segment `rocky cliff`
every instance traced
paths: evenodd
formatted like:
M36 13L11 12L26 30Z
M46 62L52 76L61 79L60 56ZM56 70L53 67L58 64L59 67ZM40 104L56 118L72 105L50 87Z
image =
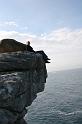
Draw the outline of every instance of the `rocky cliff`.
M30 106L33 101L36 97L38 92L40 92L44 90L44 88L46 80L47 74L45 62L43 60L41 55L37 53L37 54L29 52L12 52L8 53L0 53L0 124L17 124L21 123L22 124L20 120L24 117L27 112L27 111L26 107Z

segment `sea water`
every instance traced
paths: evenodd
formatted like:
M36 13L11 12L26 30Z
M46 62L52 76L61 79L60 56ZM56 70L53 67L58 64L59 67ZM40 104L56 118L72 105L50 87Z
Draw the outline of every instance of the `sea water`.
M45 86L45 90L41 93L39 93L37 97L29 108L28 113L25 117L25 119L28 123L29 124L82 124L82 69L73 69L75 70L62 71L58 72L54 72L48 73L48 75L47 82Z

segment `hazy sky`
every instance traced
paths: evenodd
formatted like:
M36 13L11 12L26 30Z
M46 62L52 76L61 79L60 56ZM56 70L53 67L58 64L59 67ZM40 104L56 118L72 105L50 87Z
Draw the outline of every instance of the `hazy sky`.
M51 64L48 64L48 71L60 70L64 69L68 69L82 67L82 0L0 0L0 39L7 38L13 38L19 41L24 43L28 40L31 40L31 44L34 48L36 50L42 50L42 49L48 54L51 59Z

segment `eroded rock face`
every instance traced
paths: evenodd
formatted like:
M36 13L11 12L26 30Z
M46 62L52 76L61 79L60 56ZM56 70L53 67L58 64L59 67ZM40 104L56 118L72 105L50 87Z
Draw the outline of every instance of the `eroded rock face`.
M19 123L19 121L17 121L22 119L20 118L23 118L27 112L26 107L30 105L36 97L38 92L40 92L44 90L47 74L46 67L41 55L39 54L23 52L14 52L12 53L4 53L0 54L0 124L10 124Z

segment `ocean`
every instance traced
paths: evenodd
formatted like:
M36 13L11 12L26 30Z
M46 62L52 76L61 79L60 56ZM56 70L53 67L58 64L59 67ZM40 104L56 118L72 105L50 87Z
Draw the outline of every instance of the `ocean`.
M40 93L38 93L37 97L29 108L28 113L25 117L25 119L28 123L29 124L82 124L82 69L73 69L75 70L70 70L54 72L48 73L48 76L44 91Z

